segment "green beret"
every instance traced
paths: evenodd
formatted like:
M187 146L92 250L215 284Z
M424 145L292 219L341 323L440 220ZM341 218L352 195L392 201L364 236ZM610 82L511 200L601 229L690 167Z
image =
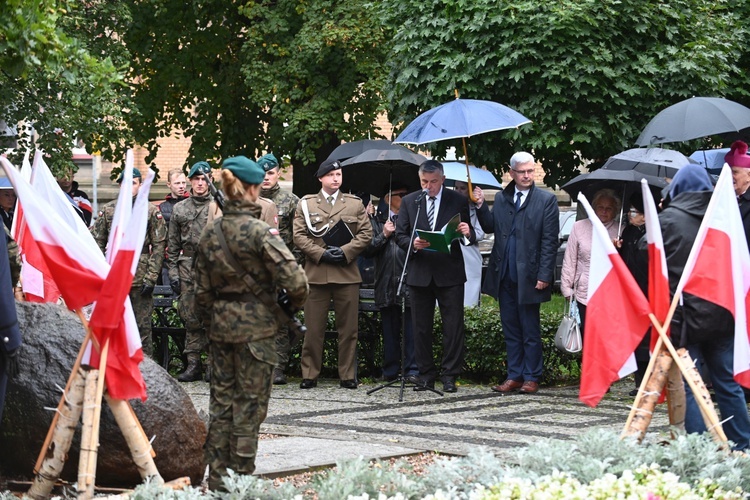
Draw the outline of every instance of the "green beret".
M331 171L341 169L342 167L341 163L337 160L326 159L320 166L315 175L318 178L322 177Z
M133 168L133 175L132 173L133 178L136 178L141 179L142 177L141 173L137 168ZM123 179L124 175L124 169L120 174L116 182L121 183Z
M265 172L260 165L244 156L238 156L225 159L221 168L229 170L239 179L244 182L250 184L261 184L265 177Z
M270 153L258 158L257 162L266 172L270 170L279 166L279 163L276 157L271 153Z
M189 172L188 177L190 179L197 175L210 174L211 168L207 161L199 161L192 166Z

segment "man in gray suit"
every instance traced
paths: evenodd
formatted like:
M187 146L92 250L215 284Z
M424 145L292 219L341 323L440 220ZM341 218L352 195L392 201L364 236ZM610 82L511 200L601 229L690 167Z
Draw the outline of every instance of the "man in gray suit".
M478 220L486 233L495 233L495 239L482 291L499 301L501 320L507 348L508 376L503 383L492 388L495 392L508 393L518 390L523 393L536 393L542 376L543 358L540 325L540 303L551 300L551 285L553 281L559 230L559 211L555 195L535 187L534 178L536 163L532 155L525 152L517 152L510 160L510 174L513 180L504 190L496 194L492 211L484 203L483 193L477 188Z

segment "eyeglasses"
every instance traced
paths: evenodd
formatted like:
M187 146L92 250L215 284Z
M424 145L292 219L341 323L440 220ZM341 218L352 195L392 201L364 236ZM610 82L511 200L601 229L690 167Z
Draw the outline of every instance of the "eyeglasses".
M533 175L535 170L534 169L520 170L514 169L510 169L522 176L526 176L526 175L530 176Z

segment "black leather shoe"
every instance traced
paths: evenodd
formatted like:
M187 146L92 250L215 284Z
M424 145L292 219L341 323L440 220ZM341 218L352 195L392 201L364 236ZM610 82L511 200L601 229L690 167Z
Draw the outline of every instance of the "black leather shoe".
M407 375L405 379L405 382L411 384L417 385L421 385L421 381L419 377L419 375L411 374L413 375Z
M350 380L341 380L340 382L340 386L341 388L352 389L356 389L358 386L356 380L352 379L348 379Z
M313 379L303 379L301 383L300 384L300 388L303 389L309 389L313 388L317 386L317 380Z
M455 393L457 392L457 388L455 382L455 380L451 379L447 379L443 381L443 391L447 393Z
M414 391L424 391L430 389L434 389L434 380L428 381L421 379L419 379L414 388Z

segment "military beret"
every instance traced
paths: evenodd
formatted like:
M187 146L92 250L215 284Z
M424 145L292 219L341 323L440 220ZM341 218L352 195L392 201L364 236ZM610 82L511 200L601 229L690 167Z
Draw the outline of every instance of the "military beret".
M321 164L315 175L318 179L319 178L325 175L334 170L342 169L341 163L337 160L327 159Z
M239 179L244 182L250 184L261 184L265 177L265 173L262 167L257 163L244 156L238 156L225 159L221 168L229 170Z
M141 173L137 168L133 168L133 178L136 178L141 179L142 177ZM121 183L123 179L124 175L124 169L120 174L116 182Z
M276 157L271 153L270 153L258 158L257 162L266 172L280 165Z
M188 178L192 179L196 175L208 174L211 172L211 168L207 161L199 161L194 164L189 171Z

